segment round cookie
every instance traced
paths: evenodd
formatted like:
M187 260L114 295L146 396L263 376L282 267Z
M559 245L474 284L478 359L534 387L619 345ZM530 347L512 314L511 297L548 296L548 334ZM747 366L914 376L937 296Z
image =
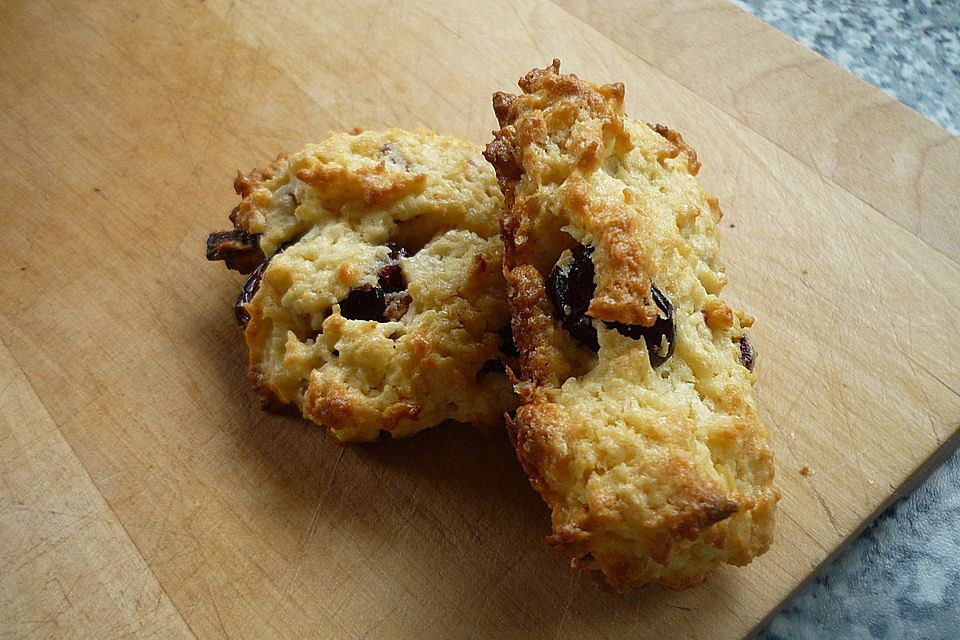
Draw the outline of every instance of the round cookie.
M494 173L475 144L424 130L391 131L339 133L292 156L281 156L270 168L239 176L234 185L243 202L230 214L236 230L210 235L207 258L225 260L229 267L252 273L236 308L249 349L251 381L272 402L297 404L305 417L328 427L340 441L372 441L383 431L400 438L450 419L495 429L517 402L500 363L504 329L509 323L498 221L503 202Z

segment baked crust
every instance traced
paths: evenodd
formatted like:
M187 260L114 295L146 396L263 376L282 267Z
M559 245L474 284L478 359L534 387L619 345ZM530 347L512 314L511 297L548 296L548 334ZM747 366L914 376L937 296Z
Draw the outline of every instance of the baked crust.
M520 354L520 374L514 378L522 402L507 429L532 484L552 510L553 532L547 540L571 559L571 565L620 592L655 581L674 590L697 584L719 563L743 565L770 547L777 492L772 486L774 467L765 429L757 418L752 389L756 376L738 360L746 315L731 310L718 296L726 280L718 254L720 210L716 200L703 191L694 177L700 166L693 151L676 132L624 117L622 84L597 86L559 72L559 62L533 71L520 80L521 95L496 94L492 103L501 126L484 154L496 170L506 203L501 223L513 332ZM549 297L547 281L555 264L578 243L593 247L595 291L586 313L598 333L597 354L567 334ZM651 293L653 285L672 302L675 332L673 355L654 369L644 340L623 336L612 323L651 327L659 315Z
M504 278L500 269L502 249L497 220L503 203L494 173L473 143L424 131L341 132L296 154L280 156L269 168L238 175L234 186L242 200L230 216L239 232L211 235L213 257L232 257L249 272L249 261L235 258L255 244L268 262L250 289L256 291L237 316L247 320L244 333L249 350L249 380L272 405L295 404L305 417L325 426L341 441L371 441L383 432L402 438L449 419L472 423L485 430L499 429L504 412L513 409L517 399L505 374L486 363L499 360L502 339L498 332L509 322ZM382 316L374 319L350 318L345 301L357 291L370 293L382 284L383 270L388 263L403 290L386 292Z

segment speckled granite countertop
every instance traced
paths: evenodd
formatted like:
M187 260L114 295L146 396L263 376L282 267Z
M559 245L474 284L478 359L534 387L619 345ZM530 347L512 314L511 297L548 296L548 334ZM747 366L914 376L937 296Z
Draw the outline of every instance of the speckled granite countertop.
M915 493L888 509L756 636L756 640L844 638L938 639L960 640L960 452L954 453ZM738 5L935 121L955 135L960 135L960 0L871 2L823 0L732 0Z

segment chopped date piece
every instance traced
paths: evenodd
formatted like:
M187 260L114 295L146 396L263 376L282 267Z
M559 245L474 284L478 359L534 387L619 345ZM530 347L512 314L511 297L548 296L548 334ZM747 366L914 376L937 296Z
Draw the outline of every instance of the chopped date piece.
M600 350L597 333L590 317L586 313L595 291L594 275L596 271L591 259L593 248L581 244L571 250L572 261L562 267L558 264L552 271L548 280L548 294L561 319L561 325L576 339L594 351ZM631 339L645 339L652 368L660 367L674 352L675 328L672 305L667 297L655 287L651 286L651 296L661 312L652 326L646 327L615 322L605 322L606 326ZM661 353L664 338L667 343L666 354Z
M229 231L217 232L209 234L206 244L206 258L211 261L223 260L228 268L245 274L253 271L264 261L265 257L259 245L259 235L249 233L243 230L233 230Z
M750 342L746 333L743 333L739 341L740 355L741 364L750 371L752 372L756 361L756 351Z

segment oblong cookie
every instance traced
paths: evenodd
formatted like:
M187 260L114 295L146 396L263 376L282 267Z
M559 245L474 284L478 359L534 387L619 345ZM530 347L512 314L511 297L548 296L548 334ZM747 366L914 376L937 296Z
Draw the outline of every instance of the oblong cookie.
M499 359L508 318L498 218L503 204L494 173L475 144L424 130L393 130L341 133L290 156L281 156L270 168L239 176L234 185L243 202L230 214L236 230L211 234L207 249L209 259L224 259L230 267L252 273L236 309L249 349L250 377L256 387L274 403L298 405L305 417L325 426L341 441L371 441L383 431L402 438L451 418L493 430L516 401Z
M778 493L772 486L774 468L766 432L757 416L753 395L752 350L744 332L753 319L728 307L718 296L726 281L718 254L720 208L694 179L700 164L678 133L624 117L622 84L597 86L560 73L558 60L550 67L529 72L520 82L522 95L495 94L494 108L501 126L484 154L495 167L506 199L502 228L514 336L520 352L520 406L507 428L533 485L552 509L553 534L547 539L578 568L620 592L654 581L676 590L697 584L719 563L743 565L769 548Z

